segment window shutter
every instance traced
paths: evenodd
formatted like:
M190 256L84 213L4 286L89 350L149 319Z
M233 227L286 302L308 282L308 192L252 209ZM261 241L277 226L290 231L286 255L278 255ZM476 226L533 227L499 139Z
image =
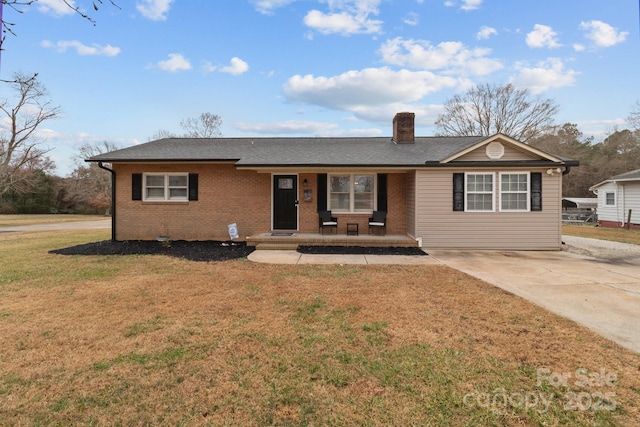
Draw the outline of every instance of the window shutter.
M318 212L327 210L327 174L317 174L317 210Z
M142 187L143 175L140 173L135 173L133 174L132 175L132 200L142 200Z
M192 173L190 173L188 177L188 183L189 187L188 192L188 200L191 201L197 201L198 199L198 174Z
M378 190L377 197L377 211L383 211L387 212L387 178L387 174L378 174L377 177Z
M453 211L464 211L464 189L465 185L464 180L464 173L453 173Z
M538 172L533 172L530 174L531 184L531 196L530 205L531 211L542 211L542 173Z

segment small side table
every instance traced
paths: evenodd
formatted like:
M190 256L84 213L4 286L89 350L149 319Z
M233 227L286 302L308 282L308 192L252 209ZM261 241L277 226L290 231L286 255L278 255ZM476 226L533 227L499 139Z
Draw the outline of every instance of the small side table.
M347 223L347 233L348 237L350 235L358 236L359 234L359 224L357 223Z

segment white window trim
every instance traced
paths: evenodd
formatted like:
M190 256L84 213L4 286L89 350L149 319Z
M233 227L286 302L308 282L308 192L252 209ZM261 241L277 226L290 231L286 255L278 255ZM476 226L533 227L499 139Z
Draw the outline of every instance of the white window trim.
M143 201L150 202L185 202L189 201L189 174L185 172L153 172L149 173L143 173L142 191L143 193ZM147 176L164 176L164 199L156 198L147 198ZM169 198L170 191L168 190L175 187L169 187L169 176L185 176L187 179L187 184L184 188L186 189L186 194L184 197L176 198ZM182 186L177 188L183 188Z
M495 173L491 172L465 172L464 193L464 204L465 212L477 213L488 212L495 212L495 196L496 188L495 177ZM488 175L492 177L492 181L491 204L492 206L490 210L485 210L469 209L468 195L469 193L467 185L468 185L468 175ZM488 192L471 192L471 194L485 194Z
M333 212L341 214L370 214L377 209L377 194L378 190L377 179L377 173L358 172L352 173L346 172L344 173L334 173L328 174L327 181L327 209ZM350 206L348 211L332 209L331 202L331 176L344 176L346 175L350 176ZM355 201L354 176L373 176L373 209L361 210L354 210Z
M610 207L616 207L617 205L617 192L614 190L610 191L605 191L604 194L603 203L603 207L607 208ZM607 204L607 194L613 194L613 204Z
M498 184L499 192L499 212L531 212L531 176L530 172L526 171L509 171L507 172L500 172L499 175L500 179ZM502 186L502 177L505 175L527 175L526 205L526 209L502 209L502 199L503 195ZM517 193L524 194L524 192L518 191L507 191L503 193Z

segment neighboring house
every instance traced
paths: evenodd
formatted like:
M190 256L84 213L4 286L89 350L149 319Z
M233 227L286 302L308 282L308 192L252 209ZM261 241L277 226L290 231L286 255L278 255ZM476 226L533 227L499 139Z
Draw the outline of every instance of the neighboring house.
M598 223L603 226L608 227L624 227L628 224L629 228L635 228L640 229L640 169L614 176L606 180L591 187L589 190L597 195L598 203Z
M557 250L561 248L561 198L562 176L579 163L548 154L501 134L485 137L414 137L414 113L398 113L393 122L393 137L331 138L166 138L92 157L86 161L110 164L114 181L113 237L117 240L152 240L164 235L181 240L228 240L228 224L236 223L241 241L260 234L283 231L318 234L318 211L329 210L338 218L338 233L346 234L346 222L359 224L360 234L366 234L367 222L373 211L387 211L386 231L388 235L400 235L422 241L424 248L479 248Z

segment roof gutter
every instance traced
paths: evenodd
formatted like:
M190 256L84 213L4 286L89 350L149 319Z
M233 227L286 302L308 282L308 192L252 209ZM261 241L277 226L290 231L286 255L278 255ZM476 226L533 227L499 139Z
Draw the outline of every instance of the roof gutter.
M116 242L116 187L115 183L116 179L116 172L113 170L104 166L103 162L99 161L98 163L98 167L107 171L111 173L111 199L112 203L111 210L111 240Z

